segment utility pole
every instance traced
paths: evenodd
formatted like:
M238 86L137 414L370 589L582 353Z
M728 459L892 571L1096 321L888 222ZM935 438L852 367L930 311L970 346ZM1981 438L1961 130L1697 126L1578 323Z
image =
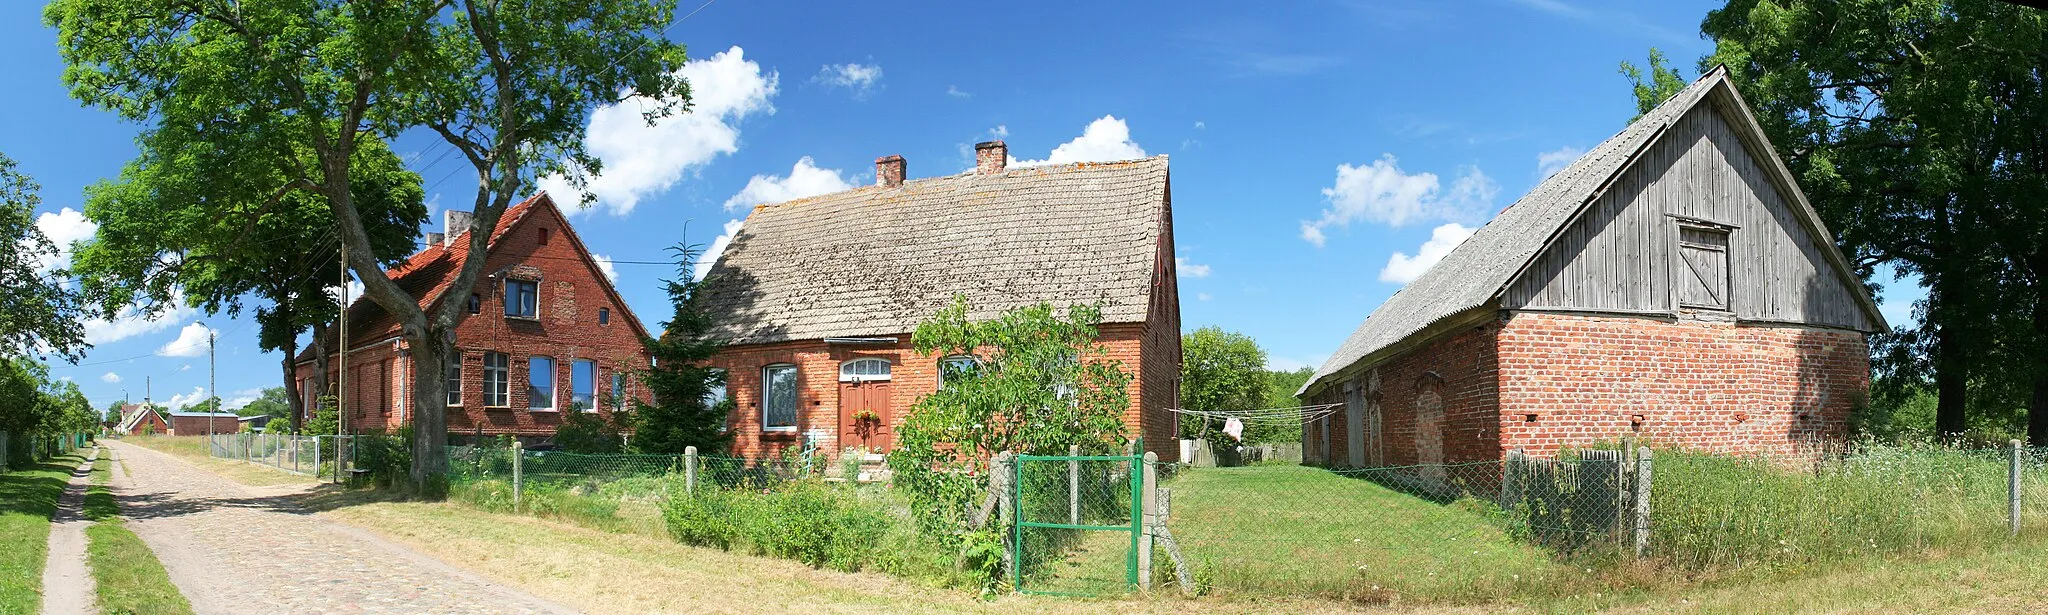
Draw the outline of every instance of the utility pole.
M208 401L210 405L207 418L207 427L209 442L213 441L215 415L221 410L215 387L216 383L215 360L215 332L209 327L209 370Z
M346 284L348 277L347 241L343 239L340 243L340 290L339 294L340 302L338 329L339 362L337 384L337 430L334 478L337 484L342 482L342 472L346 464L341 453L341 434L347 433L347 383L346 379L349 338L347 330L347 310L349 306Z

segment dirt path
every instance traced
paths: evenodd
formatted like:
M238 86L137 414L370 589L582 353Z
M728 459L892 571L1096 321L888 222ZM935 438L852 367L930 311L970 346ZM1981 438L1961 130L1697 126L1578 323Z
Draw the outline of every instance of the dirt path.
M248 488L164 453L117 442L111 444L127 467L113 485L124 516L162 562L173 581L199 614L260 612L333 613L564 613L573 611L453 567L360 530L330 522L295 506L290 496L305 487Z
M49 535L47 557L43 577L43 603L41 612L47 615L82 615L96 613L94 583L87 562L85 529L91 522L83 517L82 508L84 494L90 481L91 468L102 451L95 449L84 464L74 470L68 484L60 498Z

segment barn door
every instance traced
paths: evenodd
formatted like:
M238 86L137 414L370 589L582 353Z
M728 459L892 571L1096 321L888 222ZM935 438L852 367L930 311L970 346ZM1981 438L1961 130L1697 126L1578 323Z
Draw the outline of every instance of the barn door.
M1728 230L1682 224L1680 228L1679 254L1681 262L1677 272L1678 303L1682 307L1724 310L1729 308Z
M1365 406L1362 389L1357 381L1353 380L1345 385L1344 391L1345 395L1346 439L1348 451L1347 461L1350 467L1366 467L1365 424Z

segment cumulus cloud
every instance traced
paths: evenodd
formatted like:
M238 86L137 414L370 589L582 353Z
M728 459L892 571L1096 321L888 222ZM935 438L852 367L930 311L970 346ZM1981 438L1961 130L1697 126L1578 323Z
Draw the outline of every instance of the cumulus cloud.
M231 411L239 409L257 400L262 398L263 392L261 388L253 388L235 391L226 396L222 403L222 410Z
M1419 221L1465 218L1485 209L1498 194L1499 186L1476 168L1469 168L1445 190L1436 174L1427 172L1409 174L1400 169L1394 156L1388 154L1365 166L1339 164L1334 185L1321 191L1329 205L1319 220L1302 222L1303 239L1319 247L1325 244L1324 229L1334 226L1345 226L1356 220L1400 226Z
M1210 274L1212 268L1208 265L1190 263L1185 257L1176 257L1175 261L1177 273L1180 277L1205 278Z
M742 189L724 202L723 207L728 212L741 208L767 203L774 203L852 189L856 187L841 170L819 168L810 156L799 158L787 176L754 175Z
M1557 150L1539 153L1537 157L1537 164L1540 177L1547 178L1566 167L1583 155L1584 151L1576 147L1564 146Z
M1140 145L1131 140L1130 132L1125 120L1106 115L1093 121L1085 127L1082 135L1054 148L1045 160L1011 160L1007 164L1011 166L1032 166L1078 162L1124 160L1146 157L1146 152Z
M104 374L100 377L101 381L112 384L120 383L123 379L116 373L111 371Z
M173 410L181 409L185 407L200 403L206 400L207 396L204 387L195 386L193 390L189 393L175 395L166 402L166 407Z
M197 315L196 309L179 305L152 317L145 318L138 309L131 307L124 308L112 319L89 319L83 323L84 338L87 343L96 345L114 342L136 336L163 331Z
M846 88L852 91L855 98L863 98L870 93L883 75L883 69L877 65L865 65L854 63L824 65L814 80L829 86Z
M97 224L86 218L81 211L66 207L57 212L44 212L38 216L35 223L38 230L54 244L58 250L55 254L46 253L39 256L38 271L46 271L69 266L71 249L75 242L92 238L97 230Z
M605 255L593 253L591 256L600 270L610 282L617 283L618 276L613 259Z
M702 280L719 258L743 225L743 219L733 219L724 224L723 233L714 240L695 264L693 277L698 280Z
M1380 281L1405 284L1414 280L1440 261L1456 247L1477 231L1473 228L1469 228L1457 223L1449 223L1437 227L1432 231L1431 238L1422 245L1412 257L1402 252L1394 253L1379 274Z
M162 356L177 357L193 357L205 355L208 349L209 337L215 331L201 323L194 322L188 325L181 330L177 338L161 347L156 353Z
M960 99L968 99L972 97L972 93L962 90L954 85L949 85L945 93L950 97Z
M604 164L602 175L586 176L588 192L596 197L596 207L620 216L630 213L642 199L666 191L686 173L739 150L737 122L757 113L775 113L770 100L778 91L779 75L745 59L742 47L734 46L707 59L690 61L676 72L691 84L692 110L658 120L652 127L640 115L644 100L629 100L599 108L592 115L584 143ZM573 200L579 192L568 177L550 176L539 181L541 188L555 195Z

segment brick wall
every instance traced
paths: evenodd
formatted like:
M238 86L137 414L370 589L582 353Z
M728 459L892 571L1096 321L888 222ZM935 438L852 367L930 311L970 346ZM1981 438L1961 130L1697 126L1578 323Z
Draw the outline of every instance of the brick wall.
M1500 330L1501 448L1522 448L1536 455L1549 455L1566 446L1637 436L1651 443L1719 453L1778 455L1798 454L1810 439L1844 437L1850 411L1864 400L1869 386L1868 349L1862 333L1801 327L1515 312Z
M168 421L167 435L186 436L203 436L209 434L207 417L189 417L169 416ZM240 429L240 421L235 417L213 417L211 433L237 433ZM165 433L164 428L160 428L159 433Z
M1355 417L1361 421L1365 466L1394 466L1424 463L1455 463L1493 459L1498 457L1500 382L1494 339L1500 327L1496 322L1449 333L1430 343L1381 362L1358 374L1351 382L1359 393L1347 398L1343 382L1322 389L1309 403L1345 403L1325 419L1311 422L1304 428L1305 454L1311 462L1340 467L1351 466L1349 424ZM1371 418L1376 408L1380 418L1376 452Z

